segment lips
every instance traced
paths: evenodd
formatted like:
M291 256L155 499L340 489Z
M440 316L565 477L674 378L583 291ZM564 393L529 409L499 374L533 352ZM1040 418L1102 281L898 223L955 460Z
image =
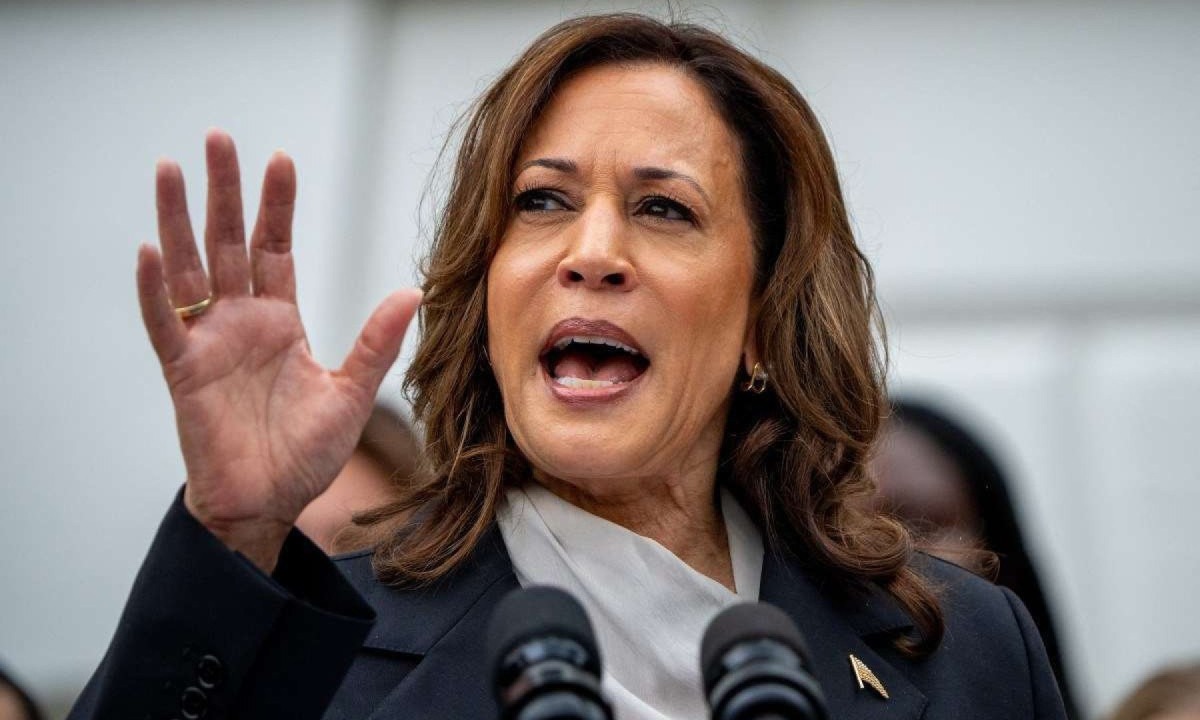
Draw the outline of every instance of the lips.
M571 318L557 323L548 335L539 358L547 375L557 386L577 390L600 390L619 387L638 379L650 365L650 359L635 339L622 328L608 321Z

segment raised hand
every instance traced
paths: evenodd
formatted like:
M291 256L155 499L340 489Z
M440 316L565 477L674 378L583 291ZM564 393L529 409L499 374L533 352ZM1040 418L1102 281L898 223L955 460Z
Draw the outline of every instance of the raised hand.
M371 315L341 368L331 371L313 360L296 304L291 229L296 188L294 163L280 151L268 160L257 219L247 254L237 156L231 137L213 129L206 138L208 186L205 250L208 262L206 275L191 229L181 171L176 163L160 160L155 178L161 251L144 244L138 254L137 284L143 320L172 396L186 472L185 504L193 515L232 548L241 552L266 571L273 569L284 537L304 507L326 489L350 456L370 412L378 386L398 354L405 331L420 302L419 290L401 290L390 295ZM190 308L197 314L185 319L175 308Z

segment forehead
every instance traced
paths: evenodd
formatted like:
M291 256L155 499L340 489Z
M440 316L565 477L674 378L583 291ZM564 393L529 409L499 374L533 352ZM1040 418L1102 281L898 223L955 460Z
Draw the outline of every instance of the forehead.
M656 64L624 65L610 64L585 69L564 82L556 91L521 148L518 163L539 157L568 157L586 168L588 163L625 160L641 165L659 165L697 174L717 183L721 175L738 174L741 165L733 135L715 108L705 88L682 68Z

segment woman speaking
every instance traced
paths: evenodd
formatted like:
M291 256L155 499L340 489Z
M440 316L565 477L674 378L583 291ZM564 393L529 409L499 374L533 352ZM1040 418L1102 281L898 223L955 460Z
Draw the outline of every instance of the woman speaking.
M73 711L76 718L486 718L495 716L480 639L498 599L521 585L548 584L568 588L588 610L607 662L603 685L621 719L705 717L696 652L704 627L722 607L757 599L782 608L801 627L833 718L1060 718L1061 702L1036 631L1016 598L952 566L914 553L905 530L854 501L872 490L866 465L885 409L871 272L852 235L830 151L811 110L788 80L706 29L622 14L568 20L543 34L478 100L465 124L449 191L423 271L423 292L398 290L375 310L340 369L328 370L312 360L295 302L291 231L296 176L288 156L271 157L247 251L236 156L231 138L215 130L207 138L206 272L193 237L179 168L163 161L156 172L160 246L139 249L137 281L144 323L172 395L187 478L144 563L108 654ZM345 464L419 305L420 343L407 381L432 473L362 519L376 539L373 549L329 561L292 525Z

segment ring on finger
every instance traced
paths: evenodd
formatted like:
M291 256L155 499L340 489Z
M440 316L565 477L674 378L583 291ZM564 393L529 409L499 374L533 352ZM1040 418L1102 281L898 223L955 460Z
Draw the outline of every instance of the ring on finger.
M181 320L185 320L196 317L204 313L213 302L213 296L211 295L196 303L181 307L174 307L174 311Z

